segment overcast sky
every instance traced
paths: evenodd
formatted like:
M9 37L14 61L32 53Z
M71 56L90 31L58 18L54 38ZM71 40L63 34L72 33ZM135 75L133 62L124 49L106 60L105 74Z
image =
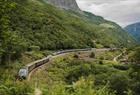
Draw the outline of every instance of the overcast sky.
M116 22L122 26L124 27L125 26L129 24L136 23L134 22L139 22L140 20L140 0L76 0L79 6L82 10L85 10L93 13L97 15L103 16L105 18Z

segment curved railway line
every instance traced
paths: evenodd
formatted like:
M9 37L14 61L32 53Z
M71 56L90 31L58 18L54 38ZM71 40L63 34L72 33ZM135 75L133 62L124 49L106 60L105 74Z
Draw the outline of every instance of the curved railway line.
M66 54L80 52L98 52L107 51L114 50L118 50L117 48L111 49L113 48L106 48L100 49L92 48L89 48L85 49L77 49L67 50L59 51L55 52L50 55L48 55L48 56L44 58L30 63L26 65L19 70L18 75L20 78L26 78L28 82L29 81L30 81L33 74L35 74L38 69L43 67L43 66L51 61L51 60L56 58L60 56L65 56ZM42 95L42 91L39 89L37 85L36 84L35 89L34 95ZM35 83L38 84L38 83L39 82Z
M44 58L30 63L24 66L19 70L18 74L19 78L27 79L26 78L29 80L30 80L30 77L32 73L33 72L39 67L45 64L46 64L52 59L58 56L68 53L73 52L87 51L91 51L94 49L92 48L88 48L86 49L77 49L67 50L59 51L55 52L50 55L48 55L48 56Z
M50 61L51 60L59 56L66 55L64 54L75 52L73 53L78 52L90 51L93 52L98 51L96 52L103 51L118 50L117 48L112 48L114 49L110 48L97 49L95 48L87 48L85 49L75 49L67 50L59 51L55 52L50 55L48 55L48 56L44 58L30 63L26 65L19 70L18 75L19 77L25 79L30 80L30 78L33 72L37 69L39 68L37 67L43 66L45 64L49 63Z

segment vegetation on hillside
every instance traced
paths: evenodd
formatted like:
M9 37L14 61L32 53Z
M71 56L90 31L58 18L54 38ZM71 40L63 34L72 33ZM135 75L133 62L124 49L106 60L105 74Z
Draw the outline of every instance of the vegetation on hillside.
M10 64L10 61L18 58L26 51L32 51L32 47L37 47L40 51L47 50L69 49L76 48L99 47L97 48L104 47L118 47L122 46L127 45L134 42L134 41L131 36L130 36L125 32L116 24L112 22L103 19L102 17L96 16L90 13L86 12L80 12L80 13L62 9L57 8L46 3L42 0L26 0L22 1L18 0L5 0L1 2L0 3L0 23L1 23L0 27L1 35L0 39L1 43L0 48L0 56L1 62L3 62L8 61Z
M43 57L49 54L51 52L47 50L71 49L74 48L82 48L95 47L99 48L106 47L123 47L135 42L132 37L123 30L117 24L103 19L102 17L93 15L93 14L86 12L82 12L78 13L73 11L61 9L55 7L45 3L43 0L4 0L0 2L0 95L32 95L36 86L34 82L37 78L41 80L40 78L36 77L33 83L25 80L22 81L16 80L18 70L24 65L32 61ZM140 71L138 65L123 65L112 61L115 55L120 53L120 51L115 52L108 52L97 55L93 53L90 57L95 61L90 61L80 60L76 58L72 57L56 59L53 63L47 66L47 73L45 67L45 74L41 74L39 75L45 77L46 80L43 79L40 84L44 95L108 95L139 95L140 83ZM140 48L136 48L129 51L129 56L133 63L134 62L139 63L140 59Z
M140 46L138 45L139 46L132 47L128 49L128 53L129 61L132 62L139 64L140 64Z
M21 81L15 80L15 76L18 70L24 62L21 60L22 63L19 64L20 60L14 64L5 65L0 67L0 83L1 81L0 90L0 94L5 95L32 95L34 90L34 87L37 85L43 91L43 95L59 95L57 94L66 95L139 95L140 79L140 73L139 66L135 65L127 64L129 65L117 63L111 60L121 52L119 51L115 52L111 51L113 52L108 52L100 53L96 54L93 61L91 60L87 61L79 59L70 54L70 55L63 57L59 57L52 61L51 64L46 65L42 71L36 74L35 75L30 82L25 81ZM135 53L137 53L136 51L133 55L133 57L135 57ZM110 56L111 57L106 57L106 56ZM96 60L94 59L96 56Z
M46 65L46 68L40 72L38 76L34 76L34 77L39 79L40 86L38 87L41 87L44 93L44 95L58 95L58 93L61 93L63 95L139 95L139 89L138 91L140 84L139 86L140 80L139 82L140 77L139 76L140 72L139 67L136 66L138 65L127 65L118 63L114 63L112 60L112 63L108 61L108 62L101 60L100 59L92 61L88 61L80 60L71 56L67 56L63 57L60 57L53 61L50 65ZM102 64L100 64L100 61L102 61Z
M32 82L25 81L27 80L23 81L20 81L16 79L16 76L18 71L23 64L18 61L13 64L3 65L0 66L0 95L33 95L34 88L32 84L30 83Z

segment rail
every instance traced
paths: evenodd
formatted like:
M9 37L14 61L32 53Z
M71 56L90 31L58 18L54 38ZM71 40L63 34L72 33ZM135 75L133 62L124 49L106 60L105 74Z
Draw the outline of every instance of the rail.
M18 75L21 79L21 76L23 78L27 78L28 76L29 74L30 76L30 72L31 72L35 69L43 65L48 63L52 58L54 58L59 55L72 52L76 52L89 51L104 51L115 50L119 50L116 48L105 48L101 49L91 48L88 48L84 49L75 49L67 50L59 51L55 52L50 55L48 55L48 56L44 58L30 63L26 65L19 70Z
M20 77L21 79L21 77L25 79L26 78L27 78L30 73L31 72L35 69L38 68L38 67L48 63L52 58L55 58L55 56L59 56L58 55L72 52L88 51L91 51L95 49L96 48L87 48L85 49L74 49L68 50L58 51L53 53L42 59L40 59L36 61L30 63L24 66L20 69L18 73L18 77Z

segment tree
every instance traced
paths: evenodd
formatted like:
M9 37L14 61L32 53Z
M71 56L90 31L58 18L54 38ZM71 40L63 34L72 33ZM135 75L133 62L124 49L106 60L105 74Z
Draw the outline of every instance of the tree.
M5 61L8 61L9 64L11 59L13 59L10 57L14 57L13 58L19 55L20 55L20 54L24 49L22 48L25 48L26 44L22 37L20 37L18 36L18 32L16 31L12 31L11 27L10 26L11 12L13 12L16 8L16 3L12 0L2 0L4 1L0 2L0 63L5 63Z
M133 54L131 54L129 59L131 59L131 61L135 62L139 64L140 64L140 47L135 47L137 48L134 48L133 52L131 53Z
M2 47L4 51L3 50L2 60L4 64L7 60L8 62L9 64L11 60L17 58L21 56L21 53L25 51L27 46L27 44L23 38L18 36L16 33L17 32L7 32L6 31L7 35L4 41L3 42Z
M125 91L126 92L127 92L129 87L129 77L128 76L123 74L124 73L118 73L120 74L115 74L111 76L109 80L110 80L110 87L114 90L115 90L117 95L126 95Z
M5 54L2 54L6 51L4 50L5 46L4 48L5 41L8 37L7 34L7 33L9 30L10 16L10 14L9 14L12 9L15 8L15 3L11 2L8 0L2 0L4 1L0 2L0 58L2 62L2 56Z
M91 52L90 56L91 58L95 58L95 53L93 52Z

